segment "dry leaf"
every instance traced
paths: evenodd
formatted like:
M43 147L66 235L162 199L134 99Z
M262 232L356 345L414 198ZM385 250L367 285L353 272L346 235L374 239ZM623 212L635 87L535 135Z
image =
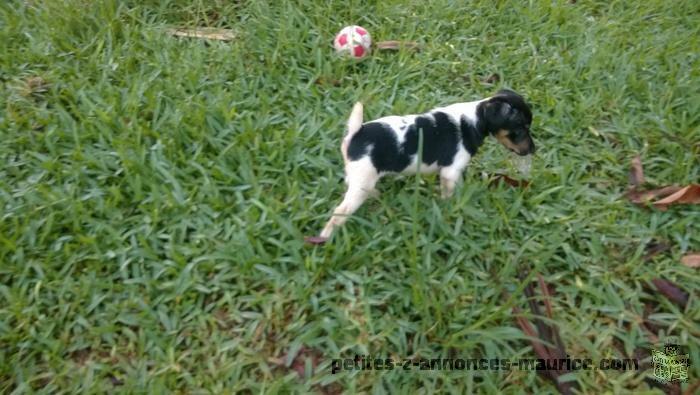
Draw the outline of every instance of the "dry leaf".
M651 204L662 211L667 209L669 205L676 204L700 204L700 184L692 184L684 187L676 186L671 186L655 189L642 191L637 188L644 183L644 174L640 157L636 156L632 161L629 176L630 183L633 187L625 193L626 197L632 202L641 205Z
M689 295L680 289L673 283L667 280L657 278L652 280L652 282L658 290L661 293L669 299L684 309L689 299Z
M388 41L383 41L375 43L376 48L380 50L398 50L402 48L405 48L418 50L420 45L416 42L410 41L406 41L390 40Z
M337 79L321 77L318 77L314 82L315 84L320 85L331 85L335 87L341 86L341 81Z
M694 383L688 386L683 394L684 395L688 395L697 394L697 392L696 392L700 387L700 380L696 380Z
M33 76L23 81L23 83L18 85L18 92L25 98L41 99L46 92L48 92L51 86L46 80L39 76Z
M34 76L26 80L27 87L31 94L37 94L44 93L48 91L50 86L43 78L38 76Z
M629 176L631 186L632 184L636 188L643 184L645 181L643 169L640 156L638 154L632 161Z
M676 192L660 200L653 203L655 207L659 208L661 210L665 210L668 205L675 204L700 204L700 184L693 184L688 186L687 186Z
M311 371L308 373L313 374L319 364L321 359L321 355L318 351L302 346L298 353L294 356L292 361L291 368L297 372L300 377L305 377L306 373L306 360L309 359L311 360Z
M676 186L668 186L662 188L644 191L638 191L635 189L629 190L626 194L629 200L636 204L645 205L655 199L661 197L665 197L677 192L683 188Z
M190 29L179 28L175 29L169 29L168 33L175 36L184 37L188 37L208 39L225 41L229 41L235 39L235 34L232 30L228 29L214 28L196 28Z
M686 255L681 258L681 263L687 267L696 268L700 267L700 252L695 252L697 253L691 253Z
M495 73L494 73L490 75L483 80L484 83L492 84L497 83L499 82L501 78L499 74Z
M530 182L526 180L517 180L510 177L504 174L498 173L494 175L494 178L490 181L489 185L495 185L500 182L504 182L509 185L513 187L525 187L529 186Z
M652 240L645 246L645 250L646 254L642 257L645 261L652 260L650 259L663 252L667 251L671 249L671 245L664 241L660 241Z
M325 356L319 351L303 345L292 355L288 353L284 354L279 357L268 357L267 361L272 364L277 366L278 369L283 369L289 371L295 371L300 379L304 379L307 375L311 376L318 372L318 367ZM336 395L342 393L342 387L337 383L332 383L327 385L317 384L313 386L317 393ZM307 372L307 361L310 362L310 368Z
M542 359L551 359L552 357L549 351L544 344L540 341L532 340L539 338L534 328L530 322L525 318L521 316L522 314L521 310L514 306L512 310L517 322L521 329L527 336L531 338L530 343L537 356Z
M560 337L558 327L551 323L552 319L552 310L550 298L550 292L542 276L538 274L538 280L541 290L546 310L544 315L543 315L537 302L534 288L531 283L527 284L524 290L525 295L528 301L534 322L534 326L528 319L522 316L522 312L518 307L514 306L512 310L518 325L521 329L528 337L533 350L538 358L546 360L558 360L566 358L567 354ZM577 388L576 382L567 382L563 383L558 380L560 376L570 372L565 366L561 366L561 369L537 371L554 383L561 394L573 394ZM546 315L550 322L543 320ZM526 276L522 275L521 280Z
M306 375L306 359L310 360L311 364L311 371L307 372L312 375L313 375L323 356L318 350L312 349L302 345L296 352L294 355L284 354L278 358L274 357L268 357L267 361L281 368L287 367L287 369L296 371L300 378L304 378ZM291 359L290 366L286 365L288 359Z

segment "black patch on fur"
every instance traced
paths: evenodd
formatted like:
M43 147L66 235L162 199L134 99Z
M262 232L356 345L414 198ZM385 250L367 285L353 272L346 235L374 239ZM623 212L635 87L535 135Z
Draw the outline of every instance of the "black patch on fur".
M476 125L470 123L466 117L462 117L460 121L460 128L463 144L468 153L473 157L477 153L478 149L483 143L487 132L483 128L483 124L477 120Z
M353 135L348 146L348 158L352 161L358 160L366 155L370 145L373 146L370 159L377 170L381 172L399 172L405 168L410 162L410 157L400 152L398 141L393 130L387 125L380 122L368 122L362 126L360 130Z
M437 162L437 166L444 167L452 164L458 149L460 128L445 113L437 111L427 115L417 116L414 123L408 126L403 144L399 144L394 132L389 126L379 122L368 122L352 137L348 147L348 156L350 160L358 160L368 153L368 147L372 146L370 158L376 169L381 172L402 172L411 162L412 156L417 154L419 142L418 130L422 130L423 134L422 164L431 165Z
M427 165L431 165L437 162L438 166L443 167L451 165L458 148L459 134L458 126L450 119L448 115L442 112L437 111L427 115L417 116L414 124L410 126L406 134L405 141L403 145L404 152L413 155L417 153L419 142L419 130L423 131L423 140L422 163Z

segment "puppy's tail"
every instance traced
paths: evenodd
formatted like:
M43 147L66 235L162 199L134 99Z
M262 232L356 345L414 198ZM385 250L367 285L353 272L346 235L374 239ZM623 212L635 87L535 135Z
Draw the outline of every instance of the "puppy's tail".
M342 142L341 146L341 150L345 163L349 162L348 161L347 150L350 140L355 133L361 129L363 122L363 106L361 102L356 102L349 117L347 125L347 132Z
M356 102L353 108L347 123L348 128L347 137L349 137L356 133L361 128L363 121L363 106L361 102Z

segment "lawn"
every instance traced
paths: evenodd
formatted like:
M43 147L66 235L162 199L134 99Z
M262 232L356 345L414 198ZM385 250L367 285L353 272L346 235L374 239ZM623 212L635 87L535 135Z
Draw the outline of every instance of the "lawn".
M0 6L0 393L151 392L269 393L558 392L553 382L533 371L353 370L331 373L332 359L369 355L385 358L536 358L532 343L515 318L535 319L524 293L540 274L551 290L552 323L571 358L636 358L674 337L691 357L690 385L700 377L700 271L680 264L683 254L700 250L700 206L678 205L664 211L636 206L625 199L631 158L640 154L650 187L700 181L700 10L696 1L404 1L68 0L60 1L8 0ZM353 102L364 101L366 119L392 114L421 112L435 106L487 97L504 86L516 90L533 103L533 136L538 148L527 189L490 184L490 176L501 171L517 178L506 151L492 138L481 148L452 199L441 201L436 176L382 179L379 198L368 201L325 246L305 245L303 237L317 234L344 193L340 139ZM639 371L592 370L568 373L561 379L585 393L660 392L648 360ZM333 57L331 39L346 24L364 25L376 40L417 40L422 50L382 51L359 63ZM229 42L172 37L167 28L199 26L232 28L237 38ZM685 308L666 297L650 283L657 278L671 281L690 296ZM650 242L670 247L649 258Z

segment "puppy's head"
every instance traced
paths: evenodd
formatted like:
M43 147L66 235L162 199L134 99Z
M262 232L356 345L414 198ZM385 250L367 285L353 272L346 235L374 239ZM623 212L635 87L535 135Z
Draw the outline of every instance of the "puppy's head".
M529 106L520 95L507 89L503 89L493 96L480 104L482 119L486 124L486 128L489 133L493 134L500 143L510 150L520 155L528 155L535 152L535 145L530 134L530 126L532 122L532 113Z

